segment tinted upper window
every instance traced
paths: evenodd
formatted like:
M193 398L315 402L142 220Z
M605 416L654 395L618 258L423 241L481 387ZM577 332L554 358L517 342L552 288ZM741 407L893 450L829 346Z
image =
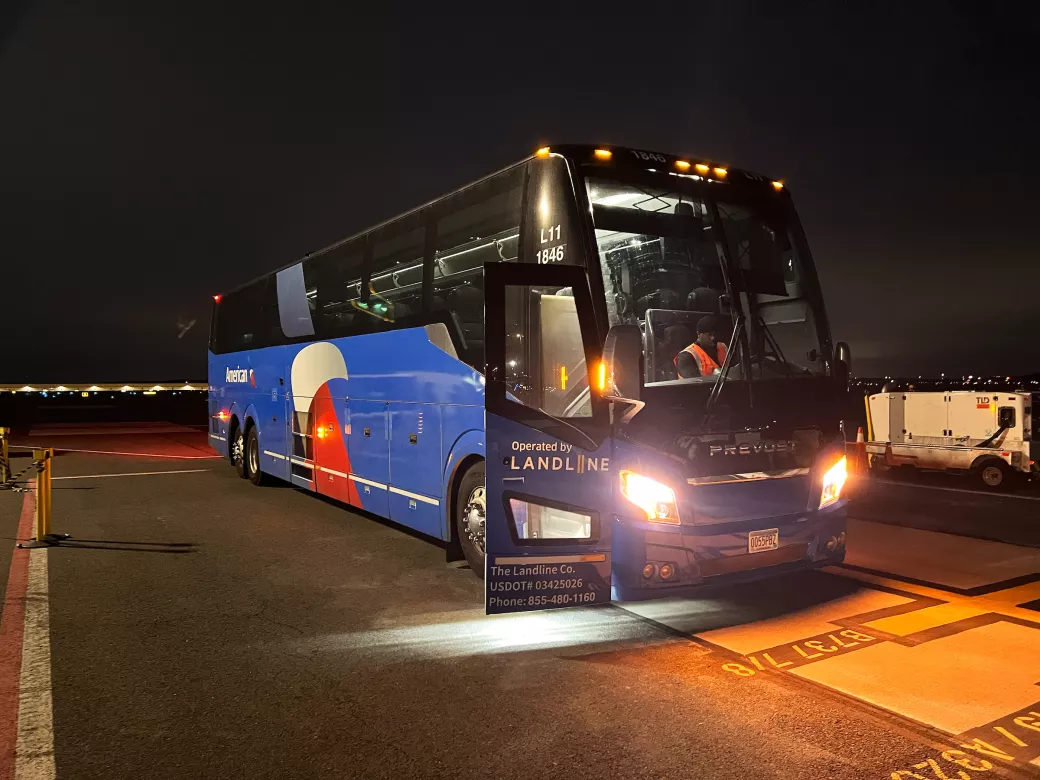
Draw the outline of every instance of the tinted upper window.
M361 300L362 273L364 253L364 238L309 257L303 263L303 272L306 303L318 338L332 338L360 331L367 316L358 307Z
M460 358L479 371L484 371L484 306L483 263L515 261L517 257L524 173L523 167L517 167L479 185L469 188L449 199L437 209L435 252L432 265L432 286L431 311L447 311L454 321L462 340Z
M268 340L265 333L263 311L266 287L268 279L264 278L223 296L215 310L214 352L223 353L256 348L267 345Z

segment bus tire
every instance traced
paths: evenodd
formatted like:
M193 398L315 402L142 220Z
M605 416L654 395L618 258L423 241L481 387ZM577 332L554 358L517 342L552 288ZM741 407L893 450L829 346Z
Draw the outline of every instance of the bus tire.
M459 481L454 508L456 529L461 548L465 558L470 567L479 578L483 579L485 572L485 518L486 514L485 491L485 463L481 461L470 465Z
M1004 461L994 458L990 458L979 462L974 468L982 487L991 490L1001 490L1006 488L1010 480L1010 470Z
M239 477L244 479L248 477L245 462L245 438L241 426L236 425L232 428L228 438L229 450L232 463Z
M265 475L260 468L260 461L259 457L260 453L258 433L255 426L250 426L246 437L244 462L248 478L251 483L256 486L260 486L264 484L265 480Z

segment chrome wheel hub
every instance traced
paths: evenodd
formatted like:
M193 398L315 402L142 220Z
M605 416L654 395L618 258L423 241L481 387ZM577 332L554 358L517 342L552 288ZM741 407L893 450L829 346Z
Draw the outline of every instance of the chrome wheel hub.
M244 455L244 440L242 434L238 432L232 445L232 459L235 464L241 463Z
M472 490L463 509L463 524L464 530L473 546L481 555L485 555L485 519L486 513L485 488L482 484Z
M248 463L250 471L254 473L258 471L258 445L255 438L251 443L248 449Z

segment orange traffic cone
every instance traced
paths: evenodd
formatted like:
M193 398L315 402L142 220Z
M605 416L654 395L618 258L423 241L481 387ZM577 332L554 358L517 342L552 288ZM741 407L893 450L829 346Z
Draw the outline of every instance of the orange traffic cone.
M868 463L866 445L863 429L861 425L858 429L856 443L856 454L855 458L856 466L856 472L862 474L866 473Z

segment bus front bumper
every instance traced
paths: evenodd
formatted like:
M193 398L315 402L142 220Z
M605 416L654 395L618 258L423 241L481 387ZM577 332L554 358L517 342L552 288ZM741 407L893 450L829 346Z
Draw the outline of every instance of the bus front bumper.
M614 517L612 547L613 575L612 579L613 599L621 601L630 601L703 595L706 589L768 578L789 572L838 564L845 559L847 499L821 510L741 522L681 526L667 529L627 517ZM749 553L749 533L773 529L778 531L778 546L774 549Z

